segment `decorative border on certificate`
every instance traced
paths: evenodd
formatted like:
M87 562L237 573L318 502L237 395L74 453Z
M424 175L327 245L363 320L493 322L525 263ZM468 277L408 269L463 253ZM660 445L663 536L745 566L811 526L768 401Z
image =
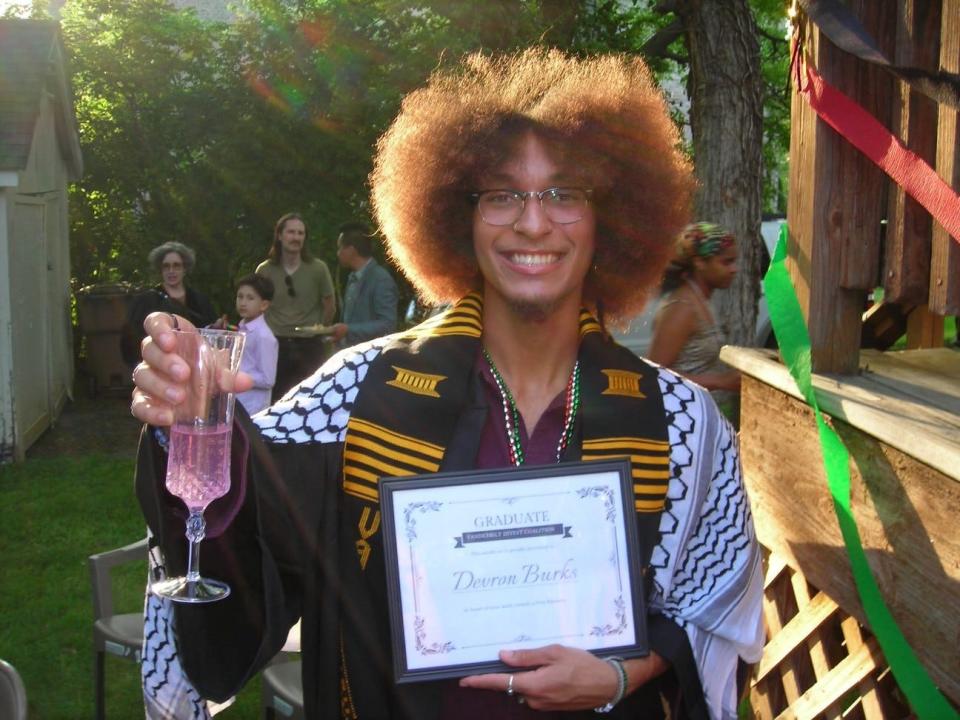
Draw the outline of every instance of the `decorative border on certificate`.
M638 656L647 654L646 621L629 459L623 459L382 479L380 483L384 546L395 677L398 683L440 679L508 669L497 657L501 649L531 648L556 643L609 655Z

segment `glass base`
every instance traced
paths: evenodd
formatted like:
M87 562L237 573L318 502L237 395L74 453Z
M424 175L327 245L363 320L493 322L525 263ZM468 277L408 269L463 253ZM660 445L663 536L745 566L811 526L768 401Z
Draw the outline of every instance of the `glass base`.
M230 595L230 587L225 583L214 579L202 578L190 582L186 577L176 577L152 583L150 590L154 594L178 603L198 604L214 602L224 599Z

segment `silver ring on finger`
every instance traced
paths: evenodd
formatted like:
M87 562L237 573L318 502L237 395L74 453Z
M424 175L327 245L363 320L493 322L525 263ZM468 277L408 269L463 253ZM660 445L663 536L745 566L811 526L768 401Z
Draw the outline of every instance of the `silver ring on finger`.
M514 675L510 674L506 690L506 694L511 697L515 695L515 691L513 687L514 681Z

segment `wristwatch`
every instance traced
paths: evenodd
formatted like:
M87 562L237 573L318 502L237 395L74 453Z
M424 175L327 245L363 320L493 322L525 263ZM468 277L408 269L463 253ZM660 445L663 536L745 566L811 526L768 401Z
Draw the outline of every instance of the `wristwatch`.
M605 705L594 708L595 713L608 713L624 698L626 691L628 682L628 678L622 657L604 657L604 661L611 665L617 672L618 683L616 692L613 698Z

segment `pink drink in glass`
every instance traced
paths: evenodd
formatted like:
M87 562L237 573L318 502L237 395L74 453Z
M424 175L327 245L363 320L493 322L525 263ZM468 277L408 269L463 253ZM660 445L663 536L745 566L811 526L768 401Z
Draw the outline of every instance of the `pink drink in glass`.
M230 451L231 427L228 423L204 427L181 424L171 427L166 483L167 490L183 500L190 511L203 511L210 502L226 494L230 487Z
M175 422L171 428L166 480L168 492L182 499L190 513L185 523L185 535L189 543L186 573L180 576L157 579L151 583L151 591L159 597L182 603L206 603L221 600L230 595L230 586L223 581L201 576L199 569L199 547L205 537L206 527L203 512L210 502L226 494L230 487L230 443L235 398L227 381L239 368L244 338L241 333L209 329L172 331L176 339L176 352L191 370L185 387L186 397L174 408Z

